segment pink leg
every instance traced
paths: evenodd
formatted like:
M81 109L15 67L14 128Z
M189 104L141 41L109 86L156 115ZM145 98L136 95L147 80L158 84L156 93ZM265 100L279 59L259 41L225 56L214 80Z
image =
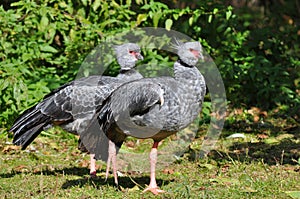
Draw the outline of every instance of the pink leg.
M159 189L158 185L157 187L155 172L155 169L157 161L157 149L159 142L154 142L154 143L151 150L150 155L150 182L149 186L142 192L150 191L154 194L156 195L160 193L163 193L164 191Z
M94 157L95 157L95 154L90 154L90 177L96 177L96 161Z
M113 170L114 180L116 185L118 185L117 167L116 158L116 145L111 141L109 141L108 158L107 162L106 175L106 181L107 179L109 174L110 164L112 161Z

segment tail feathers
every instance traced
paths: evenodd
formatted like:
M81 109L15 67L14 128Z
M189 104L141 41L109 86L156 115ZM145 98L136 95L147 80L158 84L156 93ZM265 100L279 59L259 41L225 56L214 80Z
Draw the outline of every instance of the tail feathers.
M15 121L13 125L10 129L9 132L15 132L22 126L26 123L28 123L28 121L35 117L40 111L38 108L37 110L35 105L34 107L32 107L28 109L19 116Z
M17 145L22 146L22 150L26 149L27 146L40 134L43 129L47 124L46 123L42 123L30 129L21 135L20 134L17 138L15 137L14 136L13 144Z
M35 109L31 111L27 111L18 118L16 122L9 131L14 132L14 136L13 143L17 145L21 145L24 150L40 133L43 129L45 127L51 122L51 118L48 116L41 113L39 109Z

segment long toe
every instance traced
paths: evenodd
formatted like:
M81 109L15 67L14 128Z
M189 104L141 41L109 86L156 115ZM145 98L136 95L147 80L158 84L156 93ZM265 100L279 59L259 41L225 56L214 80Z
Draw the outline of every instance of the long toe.
M158 188L160 187L149 187L151 186L147 187L147 188L143 190L143 194L144 193L148 191L152 192L154 195L157 195L161 193L165 193L165 191L160 189Z

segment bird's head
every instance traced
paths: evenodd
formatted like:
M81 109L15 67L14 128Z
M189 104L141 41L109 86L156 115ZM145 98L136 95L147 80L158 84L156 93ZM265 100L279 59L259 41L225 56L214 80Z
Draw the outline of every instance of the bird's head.
M137 44L133 43L125 43L127 44L118 45L114 46L115 52L116 52L117 60L121 68L121 70L129 70L135 67L137 61L139 60L143 60L143 56L141 54L141 50L139 46Z
M176 44L174 44L174 46L177 50L177 53L180 59L186 64L191 66L195 66L200 58L201 59L203 60L202 47L200 43L201 42L187 42L183 43L177 40L176 39Z

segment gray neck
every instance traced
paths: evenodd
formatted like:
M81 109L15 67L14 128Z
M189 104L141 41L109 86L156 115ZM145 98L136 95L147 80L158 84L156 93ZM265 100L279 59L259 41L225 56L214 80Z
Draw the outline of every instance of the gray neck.
M174 67L174 77L176 81L180 83L185 87L185 91L193 93L194 96L201 95L201 97L206 90L206 87L205 80L203 76L197 68L198 67L193 66L189 66L189 67L184 66L179 62L175 62Z
M180 129L184 128L194 120L198 115L201 110L201 105L204 99L204 96L206 92L206 87L205 80L203 76L197 68L197 67L193 66L189 66L187 67L183 65L179 62L174 63L174 72L175 80L181 85L179 86L181 89L181 93L184 98L185 102L181 104L180 114L182 115L180 126L179 124L179 129Z
M188 67L183 65L179 62L175 62L174 65L174 75L176 80L183 83L190 83L194 82L203 81L204 83L204 79L202 75L199 71L195 66L188 66Z
M122 68L119 72L119 73L117 77L117 78L121 78L123 80L128 81L135 80L143 78L143 76L138 72L134 69L125 70L123 69L122 71Z

